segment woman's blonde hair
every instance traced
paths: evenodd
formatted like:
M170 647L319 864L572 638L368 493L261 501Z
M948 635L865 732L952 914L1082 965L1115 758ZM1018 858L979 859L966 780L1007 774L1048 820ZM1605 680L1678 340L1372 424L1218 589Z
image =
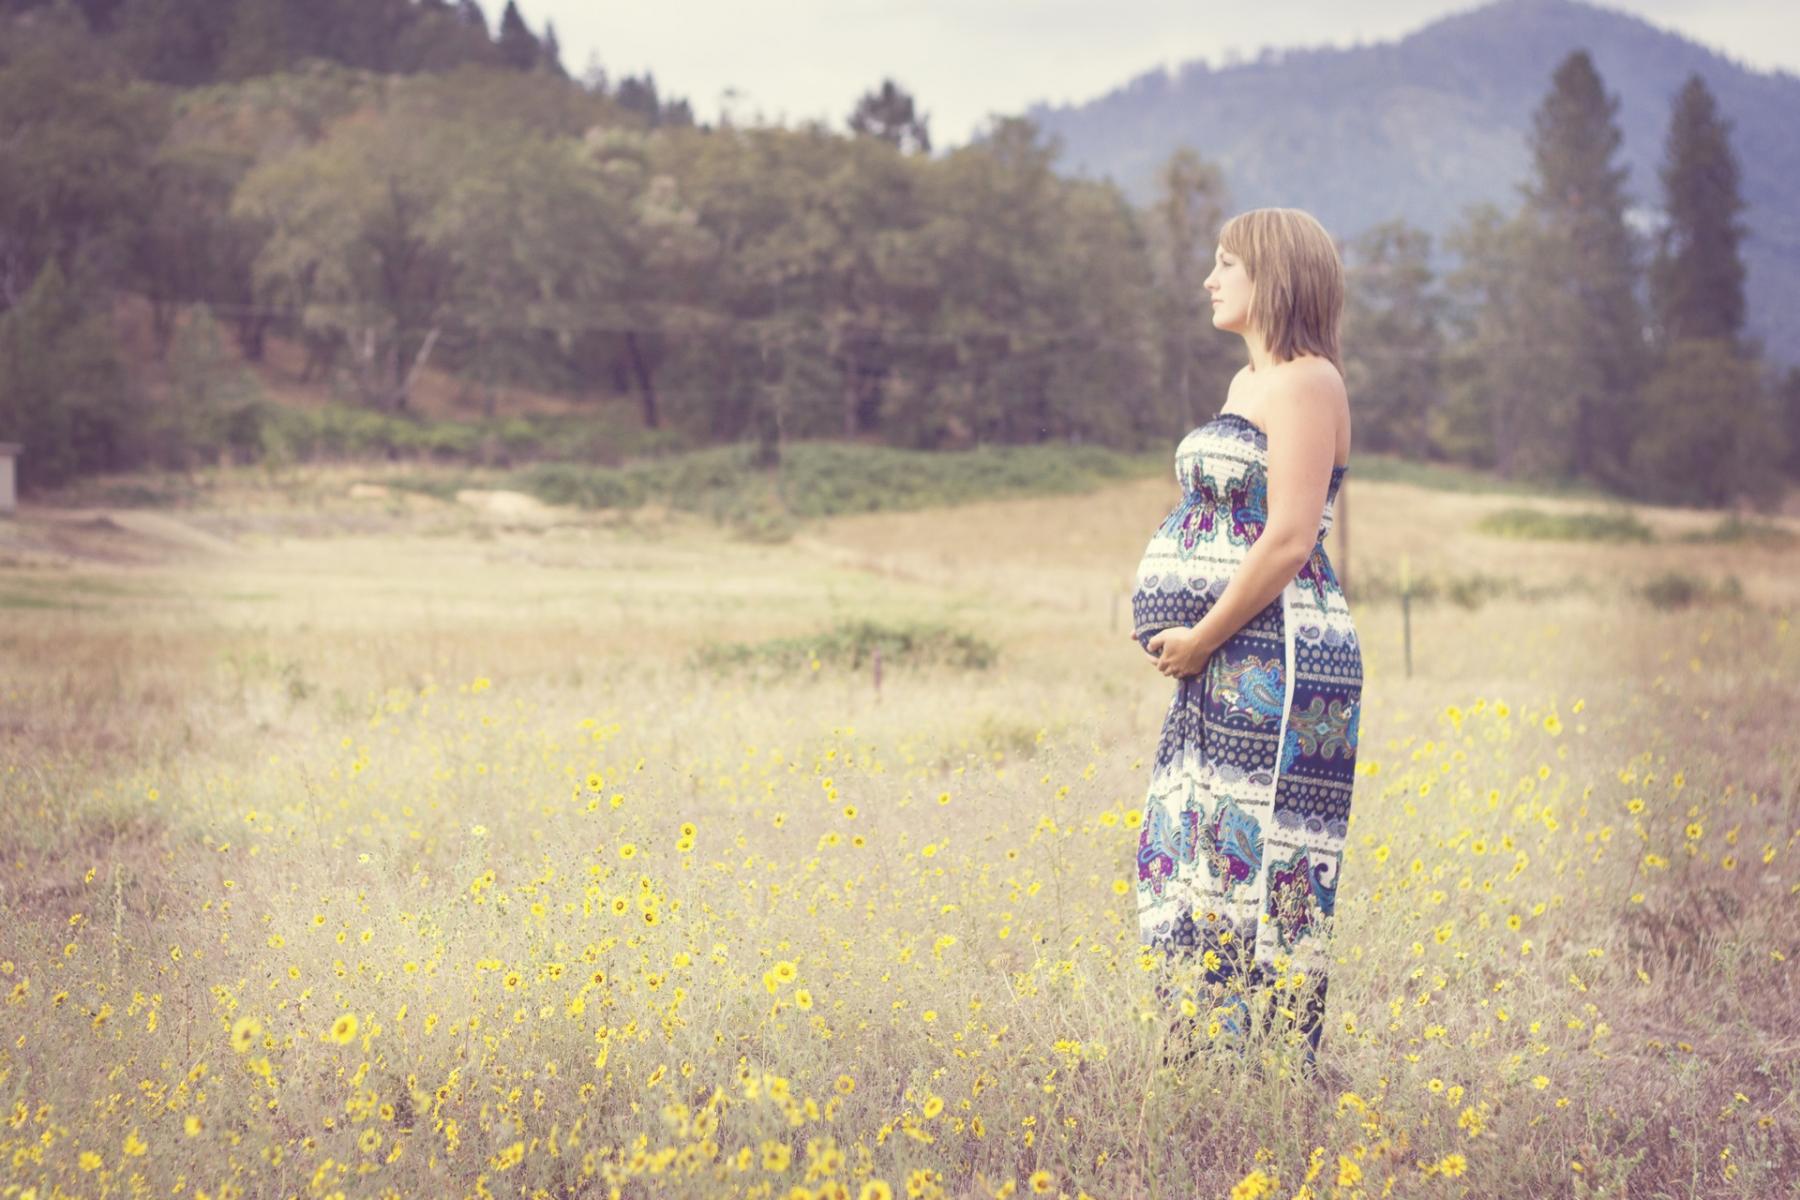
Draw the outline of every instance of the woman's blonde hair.
M1249 324L1262 333L1274 361L1286 362L1305 352L1327 357L1342 373L1338 326L1344 303L1344 269L1335 242L1314 216L1296 208L1260 208L1234 215L1224 224L1217 238L1220 248L1241 258L1253 287Z

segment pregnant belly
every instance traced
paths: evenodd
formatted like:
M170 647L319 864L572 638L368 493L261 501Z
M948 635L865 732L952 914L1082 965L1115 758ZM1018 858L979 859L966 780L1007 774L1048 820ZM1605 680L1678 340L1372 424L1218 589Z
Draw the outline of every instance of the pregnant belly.
M1150 543L1139 563L1133 595L1134 636L1144 647L1155 634L1172 627L1195 625L1204 617L1228 585L1234 563L1205 556L1184 555L1176 541L1159 533Z

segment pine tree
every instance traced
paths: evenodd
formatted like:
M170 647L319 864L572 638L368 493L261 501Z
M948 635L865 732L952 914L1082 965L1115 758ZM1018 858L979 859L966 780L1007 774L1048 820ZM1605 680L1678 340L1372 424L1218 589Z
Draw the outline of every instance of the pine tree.
M1554 72L1551 90L1535 114L1532 144L1536 178L1524 189L1529 222L1537 230L1531 268L1544 302L1567 300L1569 317L1550 324L1543 335L1546 360L1559 364L1558 396L1571 408L1566 467L1576 475L1614 486L1623 482L1638 397L1648 367L1636 281L1637 246L1624 218L1626 167L1610 165L1623 140L1616 124L1617 98L1606 94L1587 52L1577 49Z
M466 24L481 31L484 36L491 36L491 28L479 0L458 0L457 9L458 16Z
M561 60L560 44L555 31L554 22L546 21L544 33L541 44L541 64L546 71L559 78L565 79L570 78Z
M642 113L653 126L658 123L661 108L653 73L647 71L641 80L635 76L628 76L620 81L614 97L619 106L627 111Z
M1745 207L1738 190L1740 169L1728 141L1729 124L1720 118L1712 94L1698 75L1690 76L1674 101L1661 172L1668 223L1659 235L1657 253L1650 268L1651 296L1659 342L1665 345L1681 338L1739 338L1745 317L1745 267L1738 250L1746 229L1734 218Z
M508 0L502 15L497 42L503 63L520 71L530 71L540 64L541 49L538 40L530 31L518 9L515 0Z
M905 152L930 153L930 141L927 118L917 113L913 97L890 79L884 79L880 88L861 97L847 123L853 134L874 136Z

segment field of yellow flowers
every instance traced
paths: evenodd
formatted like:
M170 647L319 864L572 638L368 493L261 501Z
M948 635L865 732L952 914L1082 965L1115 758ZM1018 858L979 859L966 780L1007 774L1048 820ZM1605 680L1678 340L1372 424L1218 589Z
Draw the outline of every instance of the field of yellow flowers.
M1352 482L1353 545L1330 547L1348 577L1367 670L1353 825L1338 901L1322 1086L1297 1078L1293 1048L1271 1041L1166 1067L1156 959L1140 948L1132 897L1142 792L1169 685L1124 638L1120 590L1170 495L1160 479L1091 495L821 521L780 546L746 544L696 518L656 512L517 527L441 503L343 499L342 479L299 499L242 485L165 519L195 536L131 548L124 518L87 554L39 513L42 553L0 555L0 1197L740 1197L747 1198L1776 1196L1800 1173L1795 989L1800 820L1800 551L1779 540L1674 543L1713 514L1646 512L1666 542L1519 545L1471 528L1501 498ZM1738 586L1673 603L1649 584L1675 565ZM1410 602L1410 675L1396 584L1400 554L1435 598Z

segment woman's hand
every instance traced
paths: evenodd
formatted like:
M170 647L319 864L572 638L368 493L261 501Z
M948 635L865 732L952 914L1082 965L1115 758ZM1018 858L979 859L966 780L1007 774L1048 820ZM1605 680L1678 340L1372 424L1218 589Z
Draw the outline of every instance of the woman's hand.
M1153 635L1146 644L1146 649L1157 656L1156 665L1159 671L1167 676L1182 678L1198 675L1217 648L1209 643L1196 628L1176 626Z

